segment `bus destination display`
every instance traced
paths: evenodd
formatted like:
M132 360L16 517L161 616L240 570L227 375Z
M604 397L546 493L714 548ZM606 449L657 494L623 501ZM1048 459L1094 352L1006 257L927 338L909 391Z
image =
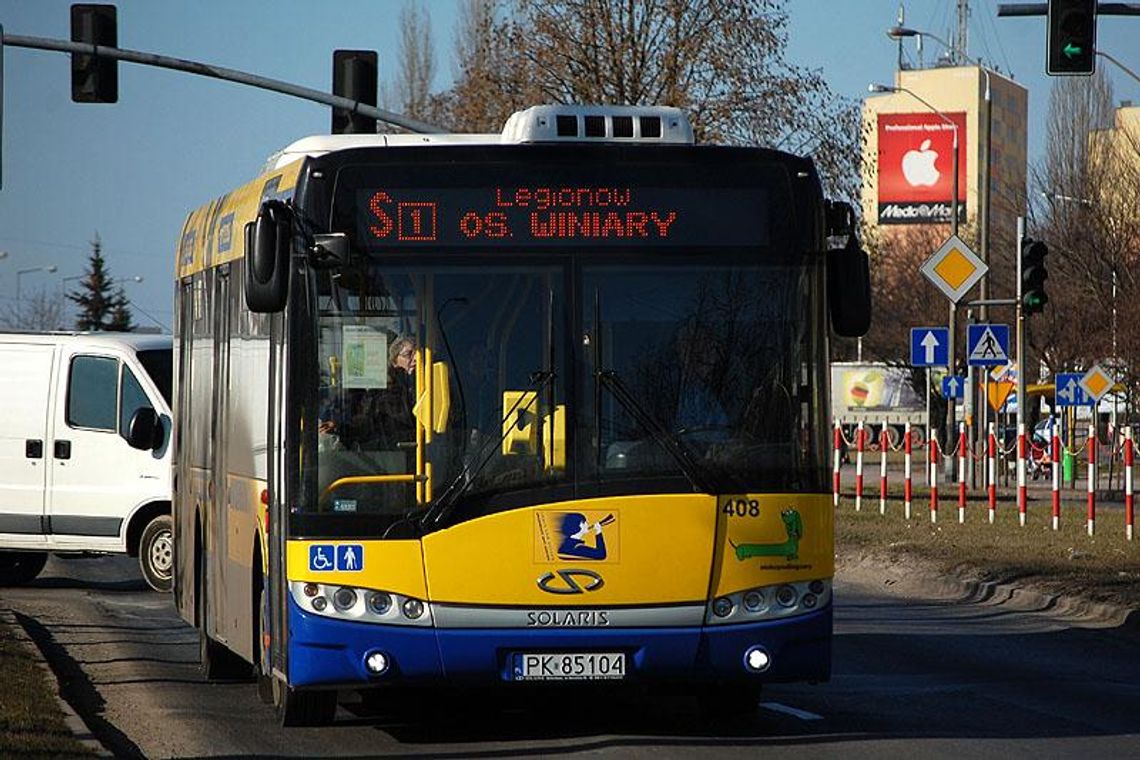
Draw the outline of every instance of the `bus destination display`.
M495 186L480 188L373 188L357 192L358 238L372 248L475 245L540 246L584 244L610 246L746 246L766 243L768 225L759 188L635 188L628 185L567 185Z

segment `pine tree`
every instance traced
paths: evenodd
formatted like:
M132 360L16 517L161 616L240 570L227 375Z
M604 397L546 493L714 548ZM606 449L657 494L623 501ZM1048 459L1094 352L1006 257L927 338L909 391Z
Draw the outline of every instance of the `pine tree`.
M110 319L105 329L108 331L121 332L129 332L134 330L135 326L133 322L131 312L128 306L129 302L123 289L119 287L116 292L114 299L115 303L111 310Z
M84 331L127 331L133 328L127 299L121 288L113 293L113 281L107 268L101 250L101 241L97 233L95 239L91 242L92 251L88 264L88 270L78 290L67 294L67 298L79 306L79 313L76 323L76 328Z

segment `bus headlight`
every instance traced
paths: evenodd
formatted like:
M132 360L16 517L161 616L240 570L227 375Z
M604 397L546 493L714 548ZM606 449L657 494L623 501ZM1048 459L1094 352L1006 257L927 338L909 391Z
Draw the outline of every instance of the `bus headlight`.
M777 589L775 598L779 605L789 608L795 606L799 598L797 590L792 585L782 585Z
M368 606L370 611L377 615L385 615L392 609L392 599L389 594L382 592L374 592L368 595Z
M384 652L378 651L371 651L365 657L365 667L371 675L381 675L389 669L390 663L390 659Z
M342 612L352 609L356 604L358 600L358 595L354 589L346 587L341 587L336 590L333 597L333 603L335 608Z
M713 613L718 617L726 617L732 613L734 606L733 601L727 597L720 597L715 599L712 606Z
M771 663L771 657L763 647L757 645L748 649L745 654L744 662L747 669L753 672L761 672L767 670Z
M831 579L816 579L808 581L798 581L748 589L715 598L706 608L705 624L723 625L749 623L794 617L807 614L828 606L831 602Z
M330 585L309 581L293 581L288 584L291 599L305 610L327 618L362 623L427 627L434 626L434 617L428 604L418 599L383 590L362 588L344 585Z

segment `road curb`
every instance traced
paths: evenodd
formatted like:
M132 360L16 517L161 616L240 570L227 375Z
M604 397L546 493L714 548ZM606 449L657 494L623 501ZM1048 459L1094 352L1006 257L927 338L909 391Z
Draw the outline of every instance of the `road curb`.
M938 588L950 593L964 595L964 601L997 604L1009 604L1027 611L1055 613L1066 618L1105 625L1112 625L1140 634L1140 610L1091 600L1077 596L1056 593L1036 587L1003 581L988 581L964 576L964 572L980 572L977 567L956 568L944 573L908 557L905 566L897 560L875 555L838 554L836 558L837 572L844 566L871 565L883 571L904 572L913 580L921 582L923 586Z
M115 757L98 739L95 734L74 709L62 696L62 686L42 651L18 620L11 609L0 609L0 620L9 627L13 635L30 654L36 665L54 685L53 693L58 706L64 717L64 723L75 739L95 757Z

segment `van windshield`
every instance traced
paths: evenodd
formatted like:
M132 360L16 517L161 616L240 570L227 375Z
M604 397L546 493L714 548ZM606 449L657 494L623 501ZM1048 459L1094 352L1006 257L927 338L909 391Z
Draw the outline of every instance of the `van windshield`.
M137 357L169 406L172 404L172 351L167 349L141 351L137 352Z

